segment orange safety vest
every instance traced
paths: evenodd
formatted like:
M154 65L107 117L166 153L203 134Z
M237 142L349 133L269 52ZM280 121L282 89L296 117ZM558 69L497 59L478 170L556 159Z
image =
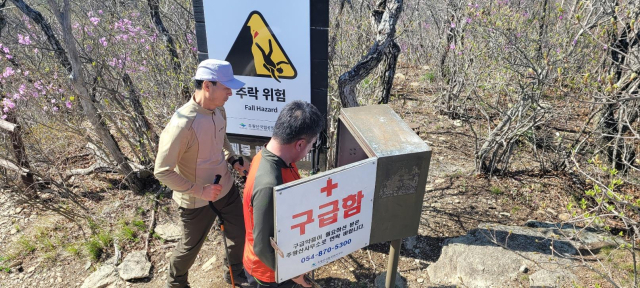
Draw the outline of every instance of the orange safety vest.
M254 251L254 238L253 234L254 226L254 222L252 200L253 190L257 172L261 161L269 161L262 159L262 151L256 154L251 163L250 170L245 185L243 196L243 207L245 226L246 231L244 252L243 259L243 264L246 271L253 277L262 282L276 282L275 277L275 271L272 270L258 258ZM295 164L291 164L291 167L281 167L282 183L287 183L301 178ZM263 177L268 175L259 175Z

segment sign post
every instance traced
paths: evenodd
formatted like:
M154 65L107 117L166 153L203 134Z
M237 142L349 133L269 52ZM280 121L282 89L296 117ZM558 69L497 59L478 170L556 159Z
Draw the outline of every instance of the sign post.
M275 187L274 191L276 250L276 281L279 283L330 263L368 245L370 238L377 159L371 158L297 181Z

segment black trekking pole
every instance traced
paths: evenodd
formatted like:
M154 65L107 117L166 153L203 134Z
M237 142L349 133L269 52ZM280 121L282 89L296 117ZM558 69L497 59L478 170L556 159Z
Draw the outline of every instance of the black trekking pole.
M214 205L212 201L209 201L209 206L219 218L220 231L222 232L223 239L225 252L228 268L230 273L231 283L232 287L235 287L233 273L230 262L229 258L228 249L224 227L224 220L220 212ZM215 176L214 183L212 184L219 184L221 177L219 174Z

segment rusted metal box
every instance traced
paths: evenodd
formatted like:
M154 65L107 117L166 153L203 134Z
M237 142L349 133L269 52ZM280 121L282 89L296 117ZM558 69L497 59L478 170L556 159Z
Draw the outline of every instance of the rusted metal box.
M378 243L417 235L422 212L423 200L431 156L431 149L388 105L373 105L360 107L342 109L339 117L337 147L336 168L351 163L373 157L378 158L373 209L373 213L370 243Z

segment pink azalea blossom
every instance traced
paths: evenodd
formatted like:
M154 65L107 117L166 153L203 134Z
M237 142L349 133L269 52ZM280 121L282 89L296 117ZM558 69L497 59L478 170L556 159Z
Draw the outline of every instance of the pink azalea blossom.
M455 28L456 26L456 25L453 21L451 24L451 28Z
M4 53L9 54L7 53L11 53L10 52L9 48L5 46L4 48L3 46L3 49Z
M91 17L89 20L95 25L96 25L100 22L100 18L95 17Z
M451 44L450 47L451 50L454 50L456 48L455 44Z
M21 95L25 93L26 86L24 85L26 84L21 84L18 90Z
M98 10L99 15L100 14L103 14L103 11L102 10Z
M56 112L60 109L59 108L55 106L51 109L55 112Z
M8 77L14 74L14 70L10 67L6 67L5 70L2 75L4 78Z
M4 121L7 117L7 115L2 115L1 117Z
M18 34L18 40L19 44L26 45L30 45L32 43L28 35L25 36L21 34Z
M65 105L66 105L67 108L72 108L72 103L70 101L66 101Z
M5 57L8 59L12 59L14 57L11 55L6 55Z
M15 108L15 103L10 100L11 99L5 98L3 100L3 106L6 108L11 109ZM6 110L5 112L7 112Z
M105 37L101 37L103 38L99 39L99 42L105 47L106 47L108 43L107 42Z
M471 23L472 19L471 18L467 18L466 21L467 23Z
M57 100L53 99L51 101L52 104L56 103L56 101Z

